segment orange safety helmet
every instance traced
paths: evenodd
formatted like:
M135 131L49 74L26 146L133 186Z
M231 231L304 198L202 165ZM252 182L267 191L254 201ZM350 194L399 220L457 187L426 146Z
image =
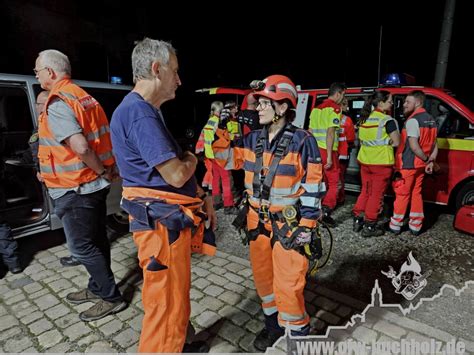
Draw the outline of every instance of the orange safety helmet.
M288 99L291 103L294 109L297 105L297 92L296 88L294 84L287 76L281 75L272 75L259 82L255 80L249 85L253 88L259 90L254 93L254 95L257 99L260 95L261 96L277 101Z

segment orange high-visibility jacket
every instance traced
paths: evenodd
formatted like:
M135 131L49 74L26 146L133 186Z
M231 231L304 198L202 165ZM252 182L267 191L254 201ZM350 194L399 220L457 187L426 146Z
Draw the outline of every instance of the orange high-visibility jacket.
M411 116L406 120L414 119L418 121L420 131L420 135L418 139L418 142L425 155L429 156L433 150L437 135L437 126L433 117L429 114L422 107L413 112ZM413 169L424 168L427 164L417 157L411 149L407 141L406 122L405 125L401 132L401 140L397 150L395 159L396 169Z
M51 91L46 104L46 109L39 119L39 148L38 152L41 174L47 187L52 188L72 188L97 179L98 175L90 168L73 152L71 148L56 139L48 124L47 108L52 100L57 97L64 101L73 111L79 124L82 128L82 132L91 147L102 162L105 167L114 165L115 161L112 152L109 124L106 115L99 103L85 91L67 78L58 82Z

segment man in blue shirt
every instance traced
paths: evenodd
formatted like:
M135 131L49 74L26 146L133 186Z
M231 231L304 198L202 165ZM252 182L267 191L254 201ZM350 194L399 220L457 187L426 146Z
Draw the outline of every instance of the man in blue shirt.
M114 112L111 122L111 133L113 149L123 182L123 195L122 206L131 216L130 228L138 248L138 259L144 275L142 298L145 312L138 352L183 352L190 312L190 267L191 239L195 240L192 230L203 231L203 215L200 210L206 213L213 229L217 221L211 199L197 184L194 175L198 159L189 151L183 152L167 128L160 109L163 103L174 98L176 90L181 84L178 72L178 62L175 49L167 42L146 38L137 44L132 53L132 64L135 87L124 99Z

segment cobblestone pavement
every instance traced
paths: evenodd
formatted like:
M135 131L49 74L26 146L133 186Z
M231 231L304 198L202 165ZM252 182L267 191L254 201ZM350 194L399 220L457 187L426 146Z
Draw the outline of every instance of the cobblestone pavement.
M73 306L66 302L65 294L83 288L89 278L83 266L65 268L60 265L59 258L69 254L64 244L37 253L23 273L15 275L8 273L0 282L0 352L85 352L90 353L123 352L136 353L143 313L141 299L141 272L137 266L135 246L128 235L114 241L112 251L112 268L126 299L131 303L125 311L87 324L79 320L78 313L90 307L90 303ZM219 251L215 257L195 255L192 259L191 317L197 333L196 338L207 341L211 347L211 352L256 352L251 343L263 325L263 317L251 275L250 265L247 260ZM331 340L349 339L358 341L414 339L423 340L434 338L445 342L453 339L464 341L469 352L474 352L473 339L466 339L401 316L398 309L393 310L370 306L371 310L365 322L358 321L352 328L329 333ZM345 325L350 318L364 310L368 304L310 282L305 293L308 314L311 314L312 334L325 334L328 325ZM284 351L287 343L282 339L271 352L278 353ZM474 285L462 294L468 298L468 304L472 305ZM460 297L454 297L454 303Z

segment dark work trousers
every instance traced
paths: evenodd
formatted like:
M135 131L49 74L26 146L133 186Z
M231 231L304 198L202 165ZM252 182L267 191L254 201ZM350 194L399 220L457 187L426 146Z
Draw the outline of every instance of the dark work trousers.
M6 224L0 222L0 261L3 259L4 264L10 269L14 268L19 266L19 259L17 251L18 247L17 242L13 239L10 227Z
M88 287L89 290L103 299L110 302L115 302L122 299L121 294L115 282L114 276L111 267L111 257L110 244L106 232L106 199L109 189L107 188L93 193L81 195L71 191L54 201L55 207L55 212L62 221L68 247L71 254L85 266L90 276Z

